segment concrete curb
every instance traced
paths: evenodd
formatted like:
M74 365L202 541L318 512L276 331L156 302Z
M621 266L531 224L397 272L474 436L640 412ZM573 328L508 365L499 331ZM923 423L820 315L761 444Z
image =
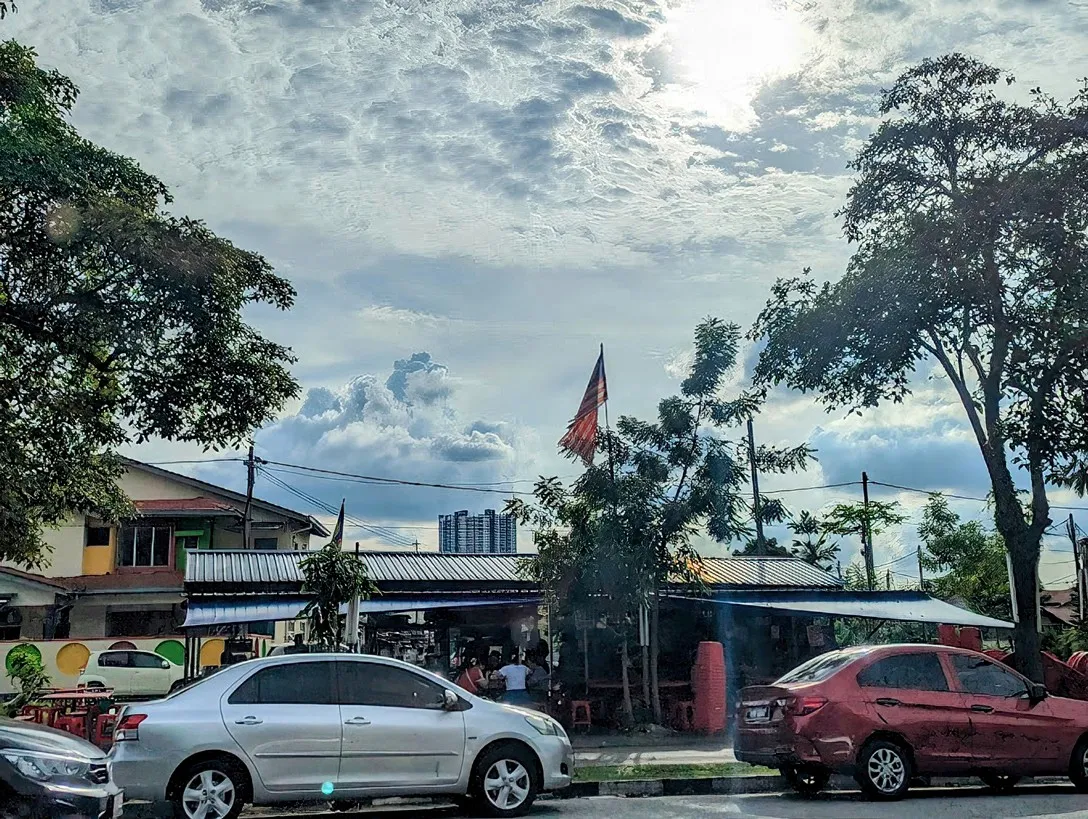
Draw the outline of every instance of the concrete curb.
M790 789L785 779L777 775L741 775L737 776L687 779L657 779L575 783L570 787L554 794L554 798L564 799L600 796L633 797L647 797L697 795L734 795L782 792ZM927 787L984 787L979 779L969 777L932 778ZM849 791L859 789L851 778L835 776L826 789L834 791ZM1069 784L1069 779L1062 777L1025 778L1024 784L1047 785Z

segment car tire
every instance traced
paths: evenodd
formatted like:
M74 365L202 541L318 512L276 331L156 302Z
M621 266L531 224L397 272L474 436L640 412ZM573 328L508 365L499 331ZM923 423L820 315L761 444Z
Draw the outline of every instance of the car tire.
M816 766L800 765L798 766L786 766L781 769L781 773L794 791L803 796L814 796L826 788L832 773L827 769Z
M474 765L469 794L473 812L480 816L501 818L522 816L529 812L536 798L539 788L536 773L537 761L529 749L517 743L501 743L485 750Z
M913 776L913 764L910 753L901 745L893 741L881 739L877 739L866 744L859 755L855 778L865 795L874 800L881 801L895 801L903 798L909 790Z
M1006 794L1012 792L1021 779L1021 777L1016 775L989 773L980 774L980 778L988 788L997 793Z
M236 819L242 811L248 796L248 776L243 767L235 760L225 757L218 757L197 762L186 767L177 780L169 797L176 819L194 819L199 813L199 809L205 794L215 794L218 804L210 802L208 811L205 815L206 819Z
M1069 776L1077 791L1083 793L1088 793L1088 737L1084 737L1079 741L1074 750L1070 763Z

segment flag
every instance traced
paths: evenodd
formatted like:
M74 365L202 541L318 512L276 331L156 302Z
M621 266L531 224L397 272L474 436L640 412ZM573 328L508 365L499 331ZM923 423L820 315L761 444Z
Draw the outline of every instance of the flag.
M600 354L576 416L569 424L567 432L559 442L560 450L580 458L588 466L592 464L597 445L598 411L599 406L607 401L607 387L602 344Z
M344 528L345 508L345 503L343 499L336 525L332 534L330 544L335 544L342 549Z

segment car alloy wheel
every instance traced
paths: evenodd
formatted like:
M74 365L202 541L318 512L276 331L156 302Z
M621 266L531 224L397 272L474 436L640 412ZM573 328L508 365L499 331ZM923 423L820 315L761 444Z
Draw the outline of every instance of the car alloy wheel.
M234 807L236 796L236 788L230 777L219 771L213 769L200 771L193 776L185 786L181 795L181 804L187 819L223 819L229 815Z
M870 755L867 766L867 774L870 781L876 789L882 793L890 796L896 793L902 788L907 776L907 769L901 753L889 747L880 747Z
M488 770L483 781L483 792L490 803L501 811L513 811L522 805L530 795L531 777L529 772L523 764L514 759L502 759L495 762Z

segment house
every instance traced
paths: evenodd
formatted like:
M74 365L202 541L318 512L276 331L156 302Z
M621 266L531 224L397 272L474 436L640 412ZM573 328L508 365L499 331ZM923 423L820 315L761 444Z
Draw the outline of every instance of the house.
M328 538L329 532L321 523L306 514L255 498L251 502L250 544L243 543L244 494L132 459L124 459L125 473L118 479L121 489L133 500L138 516L115 525L75 512L60 526L42 533L51 550L44 568L35 572L0 563L0 658L10 647L10 641L34 641L49 667L69 678L87 654L122 642L149 646L179 663L182 644L175 639L185 618L183 584L188 551L212 549L308 550L312 538Z
M1075 587L1065 589L1046 589L1041 594L1040 604L1041 624L1044 629L1062 629L1075 626L1077 622L1079 611L1077 605Z

